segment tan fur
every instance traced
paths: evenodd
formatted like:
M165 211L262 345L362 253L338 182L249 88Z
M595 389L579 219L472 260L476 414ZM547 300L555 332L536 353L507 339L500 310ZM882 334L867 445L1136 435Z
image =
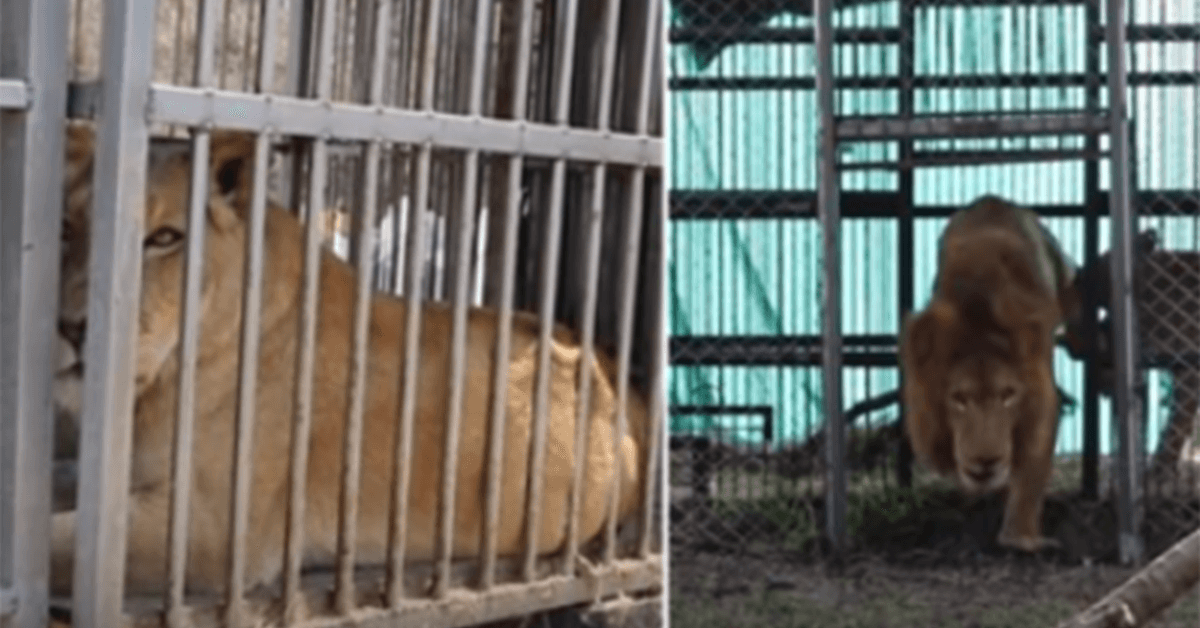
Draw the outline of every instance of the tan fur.
M221 591L226 574L243 277L253 145L247 137L214 134L201 313L187 584L192 591ZM186 229L189 158L183 152L152 162L147 189L143 275L129 519L127 591L157 594L165 585L167 513L177 385L181 284L186 238L165 248L151 243L160 228ZM248 584L273 582L282 569L302 277L303 225L285 210L272 206L267 211L261 335L253 449L252 497L246 546ZM324 250L321 257L312 425L306 493L304 566L332 566L336 548L344 430L349 404L349 378L355 270ZM563 547L575 455L576 387L585 366L592 377L592 402L580 536L589 540L601 530L615 467L616 404L612 362L603 356L592 365L581 365L581 351L572 332L559 327L554 334L539 551L546 554ZM376 293L371 302L361 476L358 505L357 556L360 565L385 564L403 367L406 308L402 300ZM449 384L450 306L432 303L423 308L406 554L413 561L433 557ZM473 308L468 312L466 365L453 552L458 557L477 556L482 522L497 316L492 310ZM520 312L514 316L504 444L498 553L511 556L524 550L525 498L539 322ZM622 442L620 518L638 512L645 466L646 399L631 387L627 435ZM56 514L53 522L52 587L60 593L69 587L75 513ZM84 312L86 265L70 255L64 270L64 316ZM86 195L76 188L68 193L67 220L79 223L72 233L86 233ZM68 159L90 159L91 131L74 127L69 133Z
M1040 514L1052 464L1058 414L1058 399L1052 371L1053 336L1068 305L1060 300L1070 279L1070 266L1042 228L1031 229L1037 215L993 197L985 197L954 216L942 237L934 293L927 308L905 320L900 346L904 383L906 433L917 459L938 473L955 475L963 489L980 493L1008 487L1004 519L998 541L1003 545L1033 552L1054 542L1041 536Z

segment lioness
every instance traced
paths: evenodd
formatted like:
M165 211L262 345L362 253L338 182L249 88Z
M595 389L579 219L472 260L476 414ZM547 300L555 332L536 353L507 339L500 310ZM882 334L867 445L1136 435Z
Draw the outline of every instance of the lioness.
M250 136L214 132L202 287L187 581L189 591L222 592L225 586L245 248L254 152ZM158 594L165 586L166 545L180 334L182 268L185 254L190 157L184 150L153 159L148 174L137 363L126 587L134 594ZM253 440L252 497L245 549L247 586L272 583L282 570L302 275L303 225L285 209L272 205L267 208L261 334ZM592 409L582 500L580 539L591 539L600 531L608 506L617 444L624 452L618 517L637 513L646 461L647 404L642 394L631 388L626 438L616 444L615 368L607 357L586 366L573 333L559 327L554 333L539 552L545 554L563 547L575 452L576 386L584 372L592 378ZM321 253L312 425L306 492L304 567L329 567L335 562L344 433L347 417L355 270L326 250ZM386 562L404 350L405 302L378 293L372 297L356 552L360 566ZM420 368L409 507L407 556L414 561L433 557L448 394L451 308L431 302L423 307ZM465 397L463 404L453 553L458 557L476 556L480 548L497 314L475 307L468 314ZM512 555L524 550L525 501L539 322L531 315L514 316L502 466L499 554ZM61 327L78 337L85 320L89 191L73 187L67 196ZM53 516L51 588L61 594L70 587L75 513L66 511ZM90 127L76 125L68 129L68 172L89 172L93 141ZM66 384L79 369L63 368L59 382ZM90 186L90 176L80 176L77 185Z
M994 197L984 197L953 216L940 241L938 272L930 305L922 312L909 316L904 325L900 346L903 373L906 433L918 460L941 474L954 474L965 491L981 493L1009 487L999 544L1032 552L1056 543L1041 536L1040 520L1045 490L1050 476L1057 428L1058 398L1052 370L1053 338L1065 312L1078 307L1069 289L1074 268L1049 233L1042 229L1035 214Z

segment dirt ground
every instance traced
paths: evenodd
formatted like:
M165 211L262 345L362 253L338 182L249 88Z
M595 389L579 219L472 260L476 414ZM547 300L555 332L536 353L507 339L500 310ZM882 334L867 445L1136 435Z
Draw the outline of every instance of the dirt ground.
M784 555L756 557L673 551L670 560L670 625L674 628L688 627L793 628L923 627L1024 628L1051 626L1089 605L1137 570L1106 564L1067 566L1043 560L984 556L960 565L909 567L866 554L849 558L839 573L830 572L824 564L793 562ZM1157 628L1195 628L1200 626L1200 592L1188 596L1147 625Z

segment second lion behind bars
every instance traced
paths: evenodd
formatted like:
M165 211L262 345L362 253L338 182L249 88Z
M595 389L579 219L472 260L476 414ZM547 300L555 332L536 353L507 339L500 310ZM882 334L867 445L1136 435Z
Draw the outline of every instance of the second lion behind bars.
M224 591L227 573L245 243L255 145L251 136L214 133L200 312L187 577L189 591ZM172 456L178 387L182 276L186 245L190 156L184 151L151 164L147 184L129 510L126 585L130 593L159 593L165 588ZM267 206L261 326L246 555L246 585L273 582L283 569L303 264L303 224L284 209ZM306 485L303 561L305 567L332 567L336 559L344 434L348 413L355 270L326 250L321 251L312 424ZM400 416L406 307L401 299L376 293L371 302L356 553L359 565L386 564L392 503L396 435ZM434 557L449 380L451 307L429 302L423 309L406 554L411 561ZM453 545L455 557L474 557L480 553L497 319L492 309L470 308L467 320L466 361ZM525 506L539 322L531 315L516 312L513 319L497 545L500 556L518 554L524 547ZM577 389L583 364L575 334L559 326L553 336L539 555L564 547L574 461ZM603 529L615 466L616 404L614 363L597 351L598 360L585 370L592 375L591 420L580 512L579 540L588 541ZM68 182L62 300L63 329L85 323L87 260L93 134L88 126L68 128ZM627 519L638 511L646 466L647 403L642 393L631 387L626 436L621 442L623 464L618 518ZM76 513L64 512L53 516L52 587L57 594L70 590Z

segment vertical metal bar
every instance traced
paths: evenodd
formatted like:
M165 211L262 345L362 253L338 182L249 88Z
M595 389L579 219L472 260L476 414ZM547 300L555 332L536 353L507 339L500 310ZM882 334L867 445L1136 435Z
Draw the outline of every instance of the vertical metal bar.
M303 559L305 494L313 400L313 389L318 291L319 287L322 232L322 207L324 203L327 168L327 146L324 139L318 138L313 143L310 153L311 163L308 196L309 211L305 231L305 251L300 324L300 348L296 365L297 385L294 400L295 411L292 430L292 448L290 453L288 519L286 530L286 547L284 577L285 622L289 625L298 621L301 606L299 597L300 567Z
M259 65L257 74L258 84L258 90L262 93L268 93L273 92L275 72L275 58L277 50L276 36L278 19L278 4L280 0L262 0L262 9L260 18L259 45ZM248 55L249 46L245 47Z
M827 489L826 531L836 556L844 548L845 522L844 428L842 413L841 371L842 367L840 240L840 200L837 164L837 138L835 134L835 99L833 77L833 45L832 19L833 3L829 0L814 0L815 36L817 68L816 83L818 109L820 113L820 148L818 195L823 236L824 268L824 304L822 357L824 386L824 406L826 418L828 483Z
M428 141L419 148L416 197L411 208L406 268L407 273L406 304L405 353L401 409L401 427L397 435L396 476L394 480L394 508L390 538L390 562L388 568L388 591L389 605L398 607L404 591L403 568L407 542L407 526L411 472L412 433L419 387L418 373L421 336L421 289L426 251L425 211L429 204L432 145ZM440 3L430 3L427 18L422 80L421 102L425 111L432 111L433 101L434 73L440 22L439 17Z
M1136 349L1136 314L1133 304L1132 240L1133 210L1131 206L1126 62L1125 1L1107 0L1108 71L1111 163L1110 196L1112 239L1111 257L1113 332L1115 371L1115 418L1121 429L1118 464L1118 535L1120 560L1124 563L1140 563L1144 556L1140 531L1142 515L1140 470L1142 417Z
M323 209L328 175L327 144L325 137L318 137L313 142L310 154L307 222L305 228L305 253L300 324L300 347L296 364L296 384L290 458L288 516L285 534L284 586L285 618L289 624L300 619L300 568L303 560L306 484L313 403L313 390L317 309L320 275ZM326 103L331 96L332 53L332 25L335 15L335 2L324 2L322 6L320 36L316 52L315 96Z
M651 332L652 346L657 348L651 366L651 384L648 393L649 433L646 437L643 504L641 535L638 552L640 558L646 558L650 552L651 531L655 493L653 479L663 454L662 435L665 424L665 357L667 349L665 308L666 290L666 221L666 187L660 178L659 204L655 209L660 241L654 262L658 265L658 284L651 293L656 296L649 307L658 309ZM664 36L662 24L662 4L653 1L648 8L646 39L638 106L637 133L644 134L648 129L651 99L651 80L656 68L662 72L662 57ZM659 94L665 94L665 77L660 75ZM626 404L623 400L620 406L624 412ZM659 116L663 115L664 108L659 108Z
M541 276L540 322L537 375L535 384L533 437L527 489L526 528L526 550L523 567L523 576L528 582L536 578L536 558L540 533L545 459L545 438L549 400L549 386L552 369L550 353L554 323L554 308L557 290L566 166L565 157L554 160L546 229L547 242L542 261ZM568 122L570 89L573 66L577 2L565 5L564 26L556 84L554 122L565 127ZM590 378L590 363L581 363L583 378ZM571 485L574 492L579 492L579 486Z
M401 409L401 425L397 439L396 471L398 476L394 481L394 508L390 538L389 589L389 603L393 608L398 606L404 591L403 570L407 541L409 490L411 478L412 436L419 385L418 378L421 313L421 282L425 252L425 221L420 213L428 205L431 146L426 142L420 147L417 166L417 192L411 210L413 218L410 222L406 267L407 274L406 301L405 354Z
M357 535L358 487L361 474L361 444L366 391L368 336L368 327L370 312L372 254L374 249L373 228L377 198L380 143L373 140L367 147L364 199L359 222L359 246L357 252L357 288L354 313L352 360L350 371L350 403L344 440L337 562L336 608L339 613L348 614L355 608L354 563Z
M192 142L192 161L184 287L183 314L181 320L180 372L172 472L172 484L168 538L169 555L166 606L168 623L172 626L183 626L186 620L182 612L186 569L191 482L196 364L198 355L200 295L206 225L210 138L208 130L197 130Z
M585 374L589 373L594 359L594 336L598 293L599 261L607 169L606 162L597 162L593 168L593 184L591 205L582 228L587 235L585 258L585 280L581 342L581 360ZM591 391L592 377L585 376L580 379L578 395L576 423L575 463L572 484L577 489L572 491L569 514L567 555L563 568L567 575L574 573L579 544L579 521L585 462L588 456L591 415ZM596 128L603 131L609 128L612 85L615 65L617 33L620 0L610 0L606 8L603 35L604 42Z
M73 623L84 628L115 626L121 623L128 520L127 513L139 302L130 286L140 287L144 194L149 129L144 119L153 67L155 0L115 0L105 5L101 64L103 108L98 121L95 158L92 235L89 277L88 331L84 359L89 366L85 376L84 415L81 420L79 477L73 593Z
M523 156L517 152L509 158L508 196L504 220L504 238L502 244L502 281L497 326L497 338L493 384L493 398L487 468L487 489L485 493L485 521L481 577L481 587L488 590L494 581L499 515L500 480L507 400L508 377L511 342L511 327L516 259L516 243L520 216L521 182L523 167ZM522 0L518 41L518 54L515 85L513 93L513 119L522 121L526 116L533 9L533 0Z
M34 0L0 2L0 76L23 78L35 97L24 111L0 111L0 227L0 344L0 497L0 588L15 594L5 612L0 610L0 624L29 628L46 626L50 512L50 462L52 450L51 391L55 360L55 329L58 295L60 213L63 191L63 113L66 105L67 58L68 2L44 6Z
M627 415L630 353L632 344L633 322L643 225L644 195L646 168L641 166L634 169L629 201L628 230L624 244L625 252L620 281L621 294L618 325L617 408L616 456L610 501L605 558L609 563L615 558L618 511L620 501L622 469L624 465L622 444L627 431ZM638 95L636 132L645 134L649 115L649 83L652 62L655 58L653 52L656 18L660 3L647 3L646 36ZM652 457L646 452L646 462ZM643 529L648 532L648 520Z
M166 620L170 626L183 626L187 620L183 616L191 484L195 385L199 335L199 309L207 211L210 135L207 129L197 129L192 140L192 160L188 226L181 335L179 384L173 460L168 545L169 551L166 601ZM200 7L194 80L197 87L211 87L213 78L214 52L213 42L217 16L215 0L204 0Z
M368 327L371 305L373 256L375 251L374 230L378 200L380 157L381 146L379 141L372 141L367 146L362 206L358 220L357 279L350 387L350 403L344 443L337 571L336 605L339 613L348 614L354 609L355 599L354 572L357 535L358 491L361 474L361 449L367 375ZM386 48L386 29L390 14L390 0L370 0L376 3L376 28L368 88L370 104L378 105L382 103L384 55Z
M458 457L463 399L465 392L465 358L467 327L467 311L470 283L470 265L475 225L479 167L479 151L474 149L466 152L464 168L464 188L456 253L450 357L450 381L442 476L442 495L440 503L438 542L438 575L435 581L434 597L443 598L448 591L451 574ZM468 107L469 115L479 115L482 110L483 83L486 58L490 0L477 0Z
M898 324L913 310L914 291L914 221L915 191L913 183L914 175L912 166L903 166L898 173L898 193L904 208L898 218L898 294ZM917 4L912 0L900 2L899 29L901 41L899 45L900 63L899 69L901 83L899 97L900 116L910 119L915 109L914 75L915 71L914 14ZM897 460L897 477L899 486L911 487L913 454L908 438L900 438ZM912 138L899 139L901 164L910 164L913 156L914 142ZM900 403L903 422L903 404ZM903 372L898 375L903 379Z
M1098 389L1098 364L1094 358L1084 361L1084 391L1082 411L1083 426L1081 491L1086 499L1096 499L1099 494L1100 429ZM1100 9L1098 3L1088 2L1084 7L1087 37L1085 52L1086 89L1085 94L1087 114L1095 114L1099 111L1102 79L1099 62L1102 39L1095 34L1100 25ZM1084 189L1086 208L1084 219L1084 266L1091 266L1098 256L1099 220L1098 210L1102 197L1099 180L1100 158L1092 158L1084 161ZM1082 332L1085 338L1094 339L1097 332L1097 309L1090 304L1094 301L1089 298L1084 301ZM1094 155L1100 152L1099 134L1091 133L1085 136L1085 150Z
M233 490L230 528L226 618L229 626L243 625L244 613L242 597L246 564L246 531L248 527L252 473L253 435L257 397L256 393L259 346L261 337L260 322L262 286L263 282L267 163L269 156L269 135L261 132L256 138L253 192L246 246L246 262L243 289L242 319L234 467L232 473Z

